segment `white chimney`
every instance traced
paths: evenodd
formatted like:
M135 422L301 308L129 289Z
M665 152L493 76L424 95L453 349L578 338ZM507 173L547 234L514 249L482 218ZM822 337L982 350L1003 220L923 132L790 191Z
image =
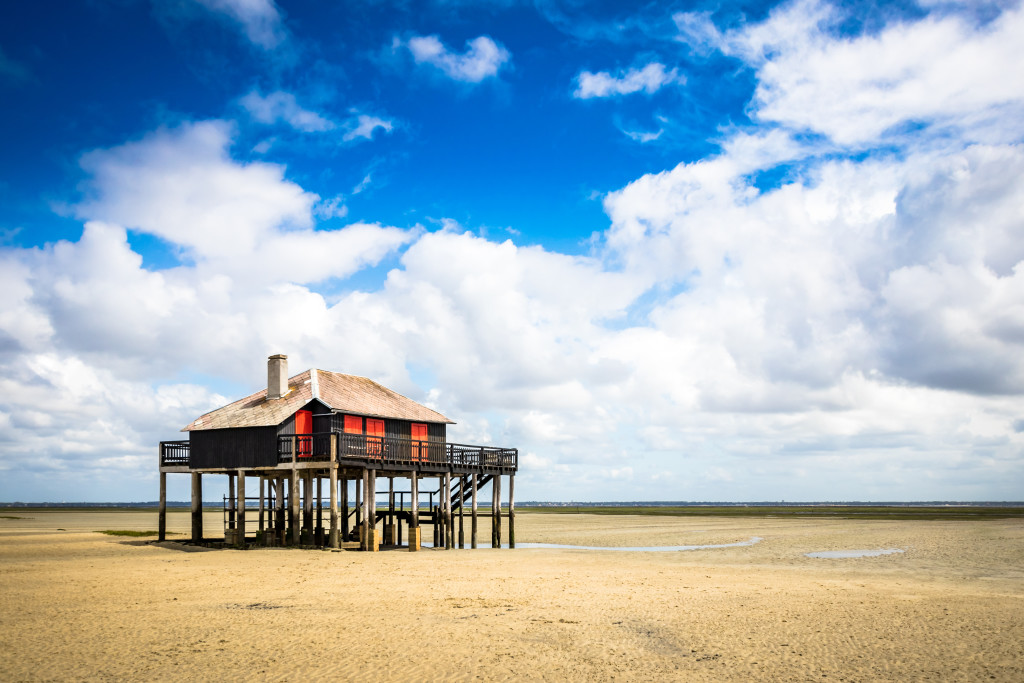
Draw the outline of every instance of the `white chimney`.
M268 357L268 382L267 400L274 400L283 397L288 391L288 372L287 355L277 354Z

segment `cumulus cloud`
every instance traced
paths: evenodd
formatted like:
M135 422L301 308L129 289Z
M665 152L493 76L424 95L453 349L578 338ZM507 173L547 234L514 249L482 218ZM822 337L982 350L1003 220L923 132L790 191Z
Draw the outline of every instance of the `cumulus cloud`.
M614 75L607 71L595 72L583 71L577 77L577 88L574 92L574 97L581 99L612 97L636 93L641 91L649 95L656 92L665 85L686 82L676 69L666 72L665 65L653 61L640 69L633 68L625 71L621 70Z
M843 17L839 9L821 0L798 0L775 9L765 21L720 33L705 14L680 14L675 17L684 40L704 48L716 48L745 61L756 70L758 82L750 110L760 120L820 133L840 145L870 145L883 136L906 137L906 128L928 127L945 136L954 128L957 137L982 142L1017 140L1024 130L1024 75L1004 66L1024 61L1024 46L1018 38L1024 31L1024 8L1007 9L989 23L981 23L969 13L943 12L915 22L895 22L872 34L839 39L834 30Z
M195 0L201 5L213 12L222 14L239 24L250 41L265 49L272 49L278 46L287 36L280 11L274 0Z
M76 208L77 215L158 236L206 269L222 273L241 281L314 283L329 277L343 277L405 243L411 235L395 228L359 224L332 231L314 230L313 214L320 198L285 179L282 166L258 162L242 164L230 158L232 127L222 121L204 121L160 130L140 140L110 149L91 152L82 157L82 166L93 175L85 187L89 197Z
M266 96L261 95L258 91L254 90L241 98L240 103L256 121L266 124L272 124L283 121L297 130L304 132L321 132L333 129L335 125L332 121L317 113L301 107L293 94L280 91L274 92Z
M430 65L440 70L448 77L454 80L469 83L479 83L488 78L496 77L500 69L510 61L511 55L508 50L487 36L480 36L468 42L466 52L462 54L453 53L436 35L411 37L405 44L416 62Z

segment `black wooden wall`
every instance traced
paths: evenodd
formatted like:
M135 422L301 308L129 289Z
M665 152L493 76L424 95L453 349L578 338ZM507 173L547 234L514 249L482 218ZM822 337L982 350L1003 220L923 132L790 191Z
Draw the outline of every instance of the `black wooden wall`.
M225 468L275 466L277 462L277 429L273 427L250 427L229 429L199 430L190 432L190 453L189 464L191 468Z

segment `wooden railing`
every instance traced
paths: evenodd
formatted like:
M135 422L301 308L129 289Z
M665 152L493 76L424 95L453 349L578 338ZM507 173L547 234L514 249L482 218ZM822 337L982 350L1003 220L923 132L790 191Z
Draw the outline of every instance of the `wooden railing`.
M279 464L292 462L293 443L296 462L329 462L331 458L331 441L336 438L337 459L389 463L400 465L425 464L460 467L518 469L518 449L427 441L395 437L387 437L331 432L304 435L283 435L277 437L277 460ZM168 441L160 443L160 466L189 466L190 441Z
M502 448L417 440L398 437L386 437L358 434L325 432L308 435L284 435L278 437L278 463L292 462L293 437L297 454L296 460L300 462L330 461L330 439L333 434L337 437L337 456L340 460L351 459L399 464L433 464L443 466L518 468L518 450L513 448Z
M160 460L161 466L189 466L190 441L169 441L160 443Z

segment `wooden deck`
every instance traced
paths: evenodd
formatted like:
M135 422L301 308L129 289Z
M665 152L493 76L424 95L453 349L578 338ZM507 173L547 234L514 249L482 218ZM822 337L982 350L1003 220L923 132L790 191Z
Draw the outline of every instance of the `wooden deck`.
M324 432L305 435L286 435L276 437L277 464L270 469L323 468L333 462L339 465L380 470L420 471L426 473L479 474L512 474L518 469L518 449L428 441L335 432ZM160 467L169 471L202 471L206 472L233 471L238 467L210 468L195 468L190 466L191 445L189 441L166 441L160 443Z

